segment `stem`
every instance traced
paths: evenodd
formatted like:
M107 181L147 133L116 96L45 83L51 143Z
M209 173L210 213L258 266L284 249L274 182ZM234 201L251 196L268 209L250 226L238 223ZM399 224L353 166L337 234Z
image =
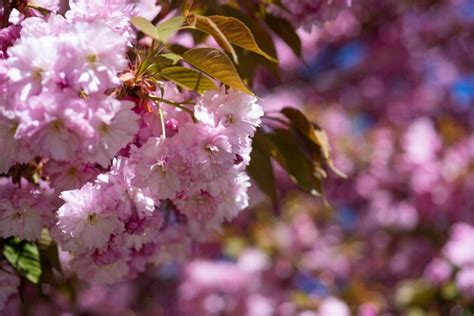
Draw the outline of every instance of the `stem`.
M189 99L182 102L180 103L182 104L195 105L195 103L191 102L192 100L192 98Z
M194 116L194 111L187 108L183 106L179 103L175 102L162 98L151 95L147 95L143 96L154 101L160 109L160 105L159 102L162 102L167 104L178 108L190 114L191 117L194 123L198 122L197 121L197 120Z
M161 107L160 104L157 104L159 112L161 125L162 130L162 134L165 139L166 137L166 131L164 119L164 115Z
M195 113L191 110L183 106L179 103L175 102L165 99L150 95L147 96L147 97L152 100L159 102L161 102L174 106L187 112L191 114L193 114Z

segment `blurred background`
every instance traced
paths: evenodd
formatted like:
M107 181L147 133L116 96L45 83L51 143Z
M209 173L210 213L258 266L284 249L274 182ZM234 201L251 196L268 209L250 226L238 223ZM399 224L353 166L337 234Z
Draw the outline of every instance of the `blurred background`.
M281 63L280 78L265 68L258 69L254 84L266 111L274 111L286 106L298 106L328 132L335 164L347 176L346 180L331 173L324 185L327 202L299 191L283 173L277 175L279 203L276 207L254 185L251 192L253 205L225 228L214 241L193 247L193 259L173 263L139 276L138 280L111 286L81 287L75 294L77 306L72 312L59 291L52 303L31 297L34 315L49 315L52 310L77 315L298 315L302 316L449 315L474 315L474 0L354 0L350 6L344 5L326 21L322 19L316 26L302 16L295 22L301 24L297 31L302 43L302 59L277 36L276 50ZM12 303L6 315L17 305Z

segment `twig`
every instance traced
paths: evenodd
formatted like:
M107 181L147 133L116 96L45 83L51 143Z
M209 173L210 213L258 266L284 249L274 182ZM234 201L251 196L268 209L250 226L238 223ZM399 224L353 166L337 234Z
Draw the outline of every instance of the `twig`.
M165 139L166 137L166 131L164 119L164 115L161 107L160 104L157 104L159 112L161 125L162 130L162 134Z
M162 98L150 95L147 95L148 98L154 101L162 102L173 106L183 110L191 114L195 114L193 113L195 112L183 106L179 103Z

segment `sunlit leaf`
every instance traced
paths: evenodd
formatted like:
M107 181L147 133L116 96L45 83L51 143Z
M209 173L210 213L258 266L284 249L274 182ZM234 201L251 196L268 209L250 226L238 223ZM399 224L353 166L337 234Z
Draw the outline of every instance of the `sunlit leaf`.
M225 35L220 29L210 18L203 16L198 15L193 13L187 12L186 17L187 23L191 26L196 28L212 36L217 43L227 52L230 53L235 63L237 63L238 59L235 51L229 41Z
M162 41L163 42L167 42L169 38L173 35L180 29L186 19L182 16L177 16L165 21L161 23L156 26L156 33L158 37L158 39Z
M156 40L160 40L159 36L158 35L156 27L149 21L142 17L136 16L131 18L131 22L133 26L146 35Z
M219 14L235 18L242 22L250 29L260 48L271 56L277 56L273 38L267 26L259 19L253 18L246 15L239 9L227 5L222 7L223 12ZM239 66L238 70L242 78L252 81L255 75L255 72L258 66L262 66L267 68L274 74L276 79L280 79L280 70L277 63L272 62L261 55L256 56L255 54L248 53L248 51L240 47L236 49L239 59Z
M278 62L276 59L265 52L260 48L255 39L255 38L249 28L242 22L235 18L216 15L207 17L217 26L227 39L230 43L248 50L263 56L273 62Z
M177 64L179 61L183 59L180 55L172 53L164 53L166 54L161 54L157 56L155 56L149 59L150 62L159 64L160 65L164 65L168 66Z
M277 56L276 50L274 45L274 41L269 31L264 24L260 19L253 18L245 14L240 10L226 5L222 7L224 15L235 18L243 23L250 29L258 44L261 49L267 53L272 56ZM275 66L272 62L271 64Z
M162 70L162 71L158 74L164 78L174 82L184 88L197 91L201 93L207 90L216 90L217 88L213 81L201 73L189 68L176 66L174 67L169 67Z
M42 277L41 275L42 282L50 283L54 283L55 279L54 274L54 269L58 272L62 273L62 269L59 257L58 248L57 244L51 237L47 229L43 229L40 238L37 243L38 248L40 253L40 260L42 272Z
M146 19L142 17L132 17L131 20L132 23L135 27L146 35L156 40L160 41L165 42L174 34L180 29L184 22L185 18L181 16L174 17L166 21L161 23L155 27L151 22Z
M42 272L38 247L33 243L23 241L17 238L11 238L6 241L3 251L3 254L8 261L15 269L18 273L33 283L37 284L41 278Z
M190 64L227 85L248 94L252 94L252 92L246 87L234 66L228 57L224 53L217 49L211 48L197 48L186 51L183 55L184 60Z

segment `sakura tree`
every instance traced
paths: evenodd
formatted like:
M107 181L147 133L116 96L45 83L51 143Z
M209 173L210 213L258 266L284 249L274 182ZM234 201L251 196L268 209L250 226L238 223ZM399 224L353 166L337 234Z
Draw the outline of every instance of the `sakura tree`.
M287 31L292 29L285 6L278 2L259 3L245 2L245 14L239 13L237 3L176 2L83 0L66 3L55 1L8 1L2 1L0 40L0 125L2 154L0 158L0 226L1 264L0 309L18 290L23 297L30 282L42 289L48 285L59 290L63 287L70 289L69 299L74 300L74 284L111 284L136 278L147 269L190 257L197 245L218 235L224 222L230 221L249 205L248 191L252 181L277 202L271 160L275 160L305 190L316 195L322 194L321 180L326 176L326 167L336 170L331 162L326 134L299 110L288 107L278 113L264 114L259 96L250 89L259 66L277 71L278 67L272 35L287 38ZM288 4L290 10L302 11Z

